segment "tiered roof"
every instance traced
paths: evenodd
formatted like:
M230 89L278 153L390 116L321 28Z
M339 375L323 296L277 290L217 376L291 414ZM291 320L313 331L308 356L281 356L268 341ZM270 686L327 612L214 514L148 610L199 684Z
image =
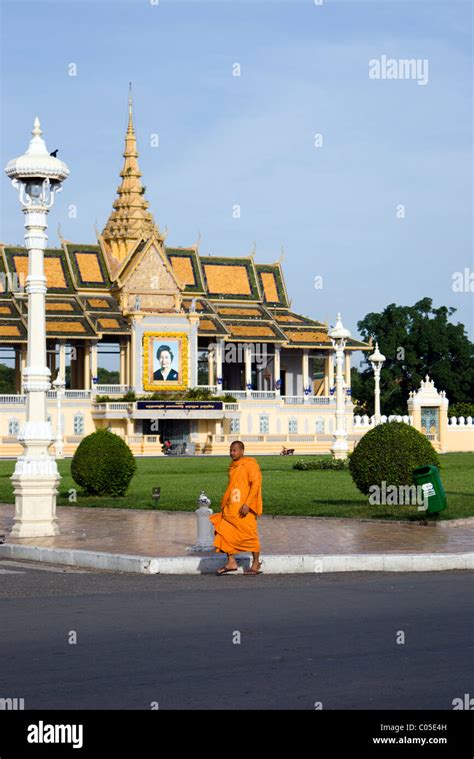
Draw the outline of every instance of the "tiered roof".
M182 289L182 307L185 312L193 310L200 315L198 333L201 337L219 337L236 342L252 341L277 343L287 348L332 349L327 324L296 313L289 308L288 299L280 263L261 265L254 262L253 257L237 258L201 256L195 246L191 248L164 248L174 274ZM84 245L64 241L62 248L45 250L45 273L47 281L46 316L48 338L100 339L109 335L127 335L130 331L130 323L122 312L118 299L120 291L116 278L110 272L102 245ZM0 341L13 343L26 341L27 313L26 293L22 287L17 291L0 293ZM16 282L25 285L29 255L24 248L0 247L0 283ZM346 345L351 350L367 350L371 346L351 338ZM146 241L136 245L131 257L139 256Z
M76 244L62 239L62 247L44 251L44 266L47 283L46 310L47 336L51 338L101 339L130 333L130 298L126 296L126 286L133 281L132 293L136 293L135 283L144 283L155 266L163 266L168 287L174 287L184 312L192 310L199 314L198 334L203 337L221 337L225 340L271 342L290 348L332 349L327 325L291 311L280 262L272 264L256 264L252 255L244 258L201 256L197 245L189 247L166 247L145 199L138 162L138 153L132 115L131 92L121 181L110 217L96 245ZM28 269L28 254L25 248L0 246L0 341L13 343L26 342L27 314L27 296L24 288ZM353 350L368 350L371 346L358 340L348 340L347 347ZM153 291L147 290L145 312L154 312ZM149 262L141 269L146 255ZM142 273L132 281L135 272Z

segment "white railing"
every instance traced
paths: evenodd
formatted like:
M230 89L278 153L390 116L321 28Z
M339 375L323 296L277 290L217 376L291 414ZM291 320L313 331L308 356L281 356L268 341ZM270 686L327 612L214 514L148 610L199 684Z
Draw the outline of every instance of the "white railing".
M268 400L276 398L276 391L261 391L255 390L257 391L251 390L250 395L251 399L262 400Z
M110 411L130 411L134 409L135 404L132 402L127 402L123 401L121 402L105 402L95 403L94 410L96 412L98 411L106 413Z
M450 417L448 421L448 425L450 428L454 427L462 429L472 429L473 425L473 418L470 416L466 418L461 416L462 417Z
M237 403L224 403L224 410L227 411L238 411L239 409L239 404Z
M373 414L370 418L368 415L355 415L353 418L353 427L364 427L369 428L375 426L375 417ZM393 422L393 421L402 422L411 425L413 424L413 417L406 415L391 415L387 417L385 414L380 417L380 423Z
M95 394L102 395L120 394L124 394L130 390L129 386L116 384L98 384L93 386L92 392Z
M65 390L62 396L63 400L76 400L80 399L89 400L91 397L91 390L83 390L75 389L71 390L69 389ZM51 390L46 393L48 399L56 399L57 395L55 390Z
M67 443L79 443L83 440L85 436L83 435L72 435L70 436L66 436L65 440L66 440Z
M254 435L248 434L246 435L240 435L239 439L246 443L258 442L261 443L287 443L316 442L321 438L317 435L305 434L270 434ZM213 441L222 443L231 442L235 439L236 435L213 435Z
M290 396L281 396L285 404L294 405L304 404L321 405L330 405L331 403L335 403L335 398L327 396L314 396L310 395L306 396Z
M16 395L10 394L12 395L0 395L0 404L5 405L22 405L26 404L26 395Z

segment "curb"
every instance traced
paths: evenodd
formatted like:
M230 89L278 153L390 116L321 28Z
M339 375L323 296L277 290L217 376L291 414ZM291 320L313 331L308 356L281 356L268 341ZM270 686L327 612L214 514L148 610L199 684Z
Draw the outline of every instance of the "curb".
M64 565L89 569L142 574L177 574L184 575L213 574L219 567L224 565L224 558L208 554L179 557L149 557L70 549L46 548L7 543L0 546L0 558L9 559L16 559ZM447 570L474 569L474 552L453 554L364 554L342 555L271 555L262 557L264 574L285 574L374 571L383 572L443 571ZM247 567L251 559L242 554L236 558L240 566Z

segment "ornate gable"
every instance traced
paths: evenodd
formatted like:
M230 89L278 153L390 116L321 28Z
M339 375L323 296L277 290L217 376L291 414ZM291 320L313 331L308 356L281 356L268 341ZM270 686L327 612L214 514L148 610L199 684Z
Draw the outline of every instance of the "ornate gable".
M181 311L181 293L184 288L181 282L177 281L176 277L163 249L162 243L153 236L145 246L134 255L128 262L124 270L119 273L117 284L120 289L120 298L123 312L170 312Z

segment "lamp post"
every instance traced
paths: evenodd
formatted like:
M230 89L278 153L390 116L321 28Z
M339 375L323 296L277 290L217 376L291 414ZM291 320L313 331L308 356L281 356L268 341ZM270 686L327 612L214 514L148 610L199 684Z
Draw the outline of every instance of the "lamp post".
M64 458L63 439L63 428L61 410L61 398L65 388L65 380L59 373L56 379L52 384L56 391L57 409L56 437L55 444L55 455L56 459L60 459Z
M386 357L379 351L378 343L376 342L375 352L368 358L371 364L374 372L375 385L374 408L375 423L377 426L380 422L381 415L380 402L380 376L382 367Z
M347 458L348 449L347 434L345 427L344 401L345 402L343 371L344 355L344 351L347 340L351 335L350 331L343 327L340 313L338 313L335 327L327 333L330 336L335 353L336 373L336 429L334 433L334 441L331 450L335 459L343 459Z
M27 398L25 423L21 426L18 439L24 450L17 460L12 480L15 497L15 516L11 536L17 538L58 535L56 511L57 487L60 479L55 459L50 454L48 450L53 440L52 426L47 419L46 394L50 387L50 372L46 365L46 326L45 307L46 279L44 273L44 251L47 241L47 215L54 202L56 192L60 191L62 182L69 176L69 170L65 163L50 155L43 140L39 121L36 117L29 146L25 154L9 162L5 170L13 185L19 192L19 198L25 218L25 241L28 252L28 275L26 281L26 290L28 298L28 323L27 364L24 374L24 388Z

